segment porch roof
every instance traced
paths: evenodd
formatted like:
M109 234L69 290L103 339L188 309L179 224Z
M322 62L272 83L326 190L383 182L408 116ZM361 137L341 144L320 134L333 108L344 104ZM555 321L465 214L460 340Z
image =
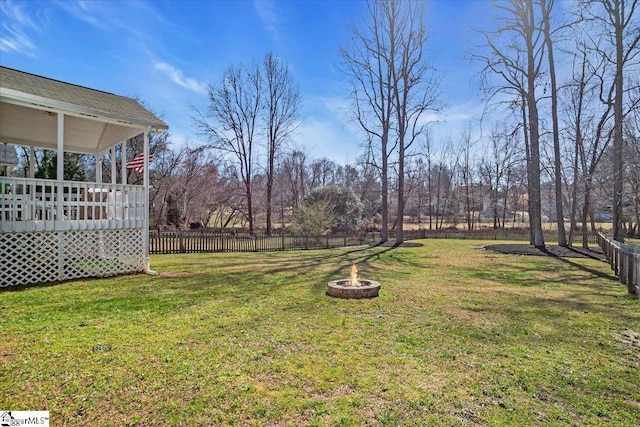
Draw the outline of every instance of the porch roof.
M144 132L149 127L160 130L169 128L165 123L134 99L76 85L0 66L0 142L31 146L55 150L57 146L57 113L65 114L64 133L64 151L89 154L99 154L113 146Z

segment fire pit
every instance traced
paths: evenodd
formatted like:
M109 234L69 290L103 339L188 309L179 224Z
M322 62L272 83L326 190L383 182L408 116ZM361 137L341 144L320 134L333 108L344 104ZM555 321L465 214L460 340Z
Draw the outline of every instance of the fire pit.
M350 278L328 282L326 293L328 296L340 298L351 299L373 298L378 296L380 285L377 281L358 279L357 276L357 269L354 263L351 268Z

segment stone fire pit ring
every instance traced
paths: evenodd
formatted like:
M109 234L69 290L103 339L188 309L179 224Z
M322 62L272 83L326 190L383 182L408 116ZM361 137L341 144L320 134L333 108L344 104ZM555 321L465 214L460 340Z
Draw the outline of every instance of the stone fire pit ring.
M337 298L352 299L374 298L378 296L380 287L380 285L377 281L358 279L359 285L355 286L349 285L349 279L341 279L343 280L330 281L327 285L326 295Z

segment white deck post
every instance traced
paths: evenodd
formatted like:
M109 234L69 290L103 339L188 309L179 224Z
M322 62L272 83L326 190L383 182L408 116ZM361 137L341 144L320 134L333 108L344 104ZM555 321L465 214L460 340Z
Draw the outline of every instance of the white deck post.
M62 201L64 196L63 191L64 171L64 113L58 113L57 118L57 157L56 161L57 173L57 179L58 184L56 190L56 202L54 206L56 207L56 220L63 220L63 205Z
M94 154L95 160L95 175L96 183L102 183L102 165L101 154L96 154L95 156Z
M126 159L126 141L125 141L121 143L121 165L120 163L121 169L121 183L125 185L127 184L127 180Z
M56 219L60 222L63 218L63 205L62 201L64 196L63 192L64 170L64 113L57 113L57 157L56 161L57 173L56 199L55 203L56 211ZM62 233L57 233L58 243L58 280L64 280L64 252L63 237Z
M34 178L35 174L35 150L33 145L30 146L29 163L29 173L28 177L30 178Z
M64 113L58 113L57 116L57 181L63 181L64 179L64 135Z
M149 244L149 143L151 128L151 126L148 126L144 134L143 163L144 168L143 173L144 199L144 209L145 209L143 225L144 228L143 233L143 238L145 262L145 273L152 275L157 275L158 273L150 269Z
M116 157L115 146L114 147L110 148L111 160L111 183L113 184L117 184L116 167Z

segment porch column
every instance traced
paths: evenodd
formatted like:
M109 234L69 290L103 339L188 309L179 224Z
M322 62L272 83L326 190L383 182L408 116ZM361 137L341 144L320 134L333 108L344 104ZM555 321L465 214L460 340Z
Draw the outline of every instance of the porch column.
M57 146L56 173L58 185L56 187L56 201L55 205L56 211L56 220L63 220L63 205L62 201L64 196L63 192L64 170L64 113L57 113Z
M125 185L127 184L126 154L126 141L125 141L121 143L121 165L120 163L121 169L121 183Z
M117 184L116 167L116 154L115 149L116 151L116 146L112 146L110 150L111 156L111 183L113 184Z
M29 173L28 177L30 178L34 178L35 174L35 151L34 146L30 146L29 161Z
M144 228L143 233L143 239L145 262L145 273L153 275L157 275L157 272L150 269L149 244L149 143L151 128L151 126L148 126L144 134L143 161L143 168L144 204L144 209L145 209L143 225Z
M55 219L59 221L63 220L63 202L64 160L64 114L58 112L57 117L57 157L56 161L57 171L56 201L55 200L56 215ZM58 280L64 280L64 250L63 233L57 232L58 248Z
M64 117L64 113L58 113L57 116L57 181L63 181L64 179Z
M96 183L102 183L102 165L101 154L96 154L95 156L94 154L95 160L95 175Z

